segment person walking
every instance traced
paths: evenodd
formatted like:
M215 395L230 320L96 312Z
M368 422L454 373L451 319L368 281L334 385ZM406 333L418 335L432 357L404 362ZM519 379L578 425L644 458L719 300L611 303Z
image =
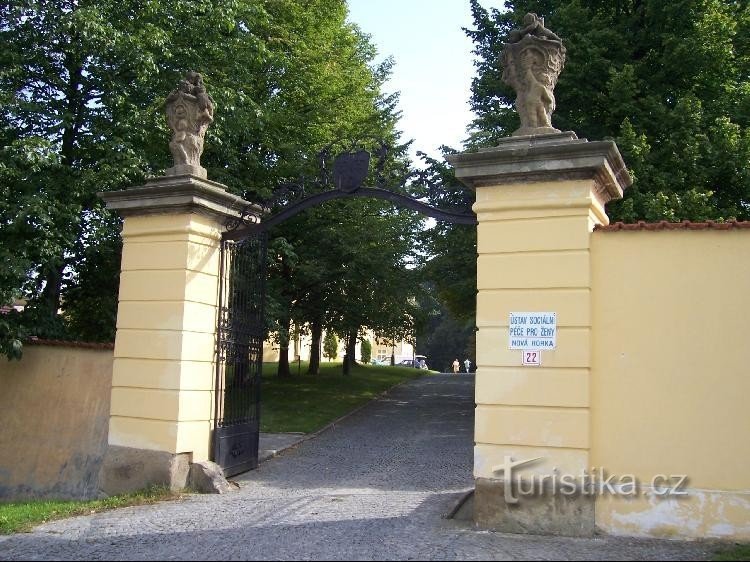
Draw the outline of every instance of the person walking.
M454 374L459 374L460 364L457 358L456 358L452 364Z
M466 358L464 362L465 369L466 373L469 373L470 371L471 363L470 359Z

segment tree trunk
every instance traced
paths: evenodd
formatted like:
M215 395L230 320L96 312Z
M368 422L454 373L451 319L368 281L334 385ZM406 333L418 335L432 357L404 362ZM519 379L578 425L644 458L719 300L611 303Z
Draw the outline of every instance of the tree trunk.
M278 378L290 378L291 376L288 353L289 349L289 331L291 320L287 319L285 322L285 326L282 330L284 331L280 335L280 341L279 358L277 374Z
M61 141L61 162L65 170L63 175L62 184L72 189L74 181L74 174L73 169L76 162L76 143L78 139L78 134L83 122L87 98L83 82L83 66L79 57L69 51L64 53L64 65L68 73L68 81L65 96L68 114L73 117L67 123L63 130ZM63 273L66 266L65 261L65 252L61 249L61 254L44 265L44 287L41 293L39 301L44 315L51 320L55 320L62 303L61 295L63 282Z
M54 320L57 315L61 302L61 293L63 276L64 264L52 263L48 263L45 275L45 285L41 294L40 303L44 310L44 315Z
M358 330L354 330L354 331L350 333L347 339L346 349L346 353L349 358L350 365L356 365L356 352L357 336Z
M311 331L311 344L310 359L307 374L314 375L319 374L321 355L322 325L322 320L316 320L312 322Z
M346 348L346 353L344 359L343 374L347 376L351 374L351 367L356 364L355 358L358 329L351 332L347 335Z
M343 375L348 377L351 373L351 365L348 354L344 355L343 367Z

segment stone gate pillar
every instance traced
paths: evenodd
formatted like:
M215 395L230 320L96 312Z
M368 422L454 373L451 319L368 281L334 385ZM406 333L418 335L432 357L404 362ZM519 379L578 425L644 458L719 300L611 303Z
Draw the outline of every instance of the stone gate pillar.
M591 278L590 255L591 233L595 224L609 224L603 205L620 197L631 181L614 142L589 142L567 132L534 136L518 136L505 139L495 148L449 157L458 178L476 190L475 212L478 218L476 419L475 424L475 520L481 525L505 531L577 535L594 533L594 498L580 493L563 495L546 481L534 495L520 497L515 485L508 488L509 478L551 475L579 475L589 467L590 432L589 397L591 357ZM522 366L522 351L509 349L509 316L511 312L556 312L557 325L556 349L541 351L541 366Z
M124 216L122 260L109 427L109 449L102 472L101 487L107 494L130 491L154 484L166 484L175 489L184 487L190 462L208 460L213 418L220 240L227 218L239 216L247 202L225 191L222 185L193 175L174 175L153 180L140 187L100 194L110 208Z

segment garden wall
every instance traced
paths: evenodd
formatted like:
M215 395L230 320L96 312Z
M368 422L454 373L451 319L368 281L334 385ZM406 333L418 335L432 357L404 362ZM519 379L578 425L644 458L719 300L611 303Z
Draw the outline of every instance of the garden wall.
M596 499L596 526L612 534L671 537L721 537L750 540L750 344L750 223L717 225L709 224L601 226L592 236L592 297L593 311L591 399L591 465L605 468L610 475L633 474L644 487L644 493L633 500L605 494ZM660 497L663 482L655 488L649 484L656 475L689 477L684 486L687 496Z
M97 497L99 472L107 444L113 357L113 346L104 344L81 344L54 342L38 343L24 346L24 354L21 361L0 360L0 481L0 500L39 498L87 499Z

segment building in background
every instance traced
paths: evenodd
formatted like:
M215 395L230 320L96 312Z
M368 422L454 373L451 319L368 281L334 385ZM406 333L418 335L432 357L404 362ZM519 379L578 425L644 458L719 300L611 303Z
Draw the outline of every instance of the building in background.
M395 342L394 346L388 342L377 339L373 333L368 331L364 338L370 342L372 351L371 362L384 363L389 363L392 356L395 356L395 365L405 360L413 360L415 356L415 350L414 345L405 341ZM293 329L292 333L297 335L290 342L288 352L290 362L300 359L307 362L310 358L311 346L312 342L310 335L300 333ZM279 345L269 339L264 343L263 354L263 362L277 362L279 358ZM339 346L338 355L335 361L343 361L345 353L345 341L339 338ZM356 346L355 360L361 363L361 339ZM331 362L329 358L324 356L321 348L321 362ZM321 347L326 334L324 331L321 340Z

